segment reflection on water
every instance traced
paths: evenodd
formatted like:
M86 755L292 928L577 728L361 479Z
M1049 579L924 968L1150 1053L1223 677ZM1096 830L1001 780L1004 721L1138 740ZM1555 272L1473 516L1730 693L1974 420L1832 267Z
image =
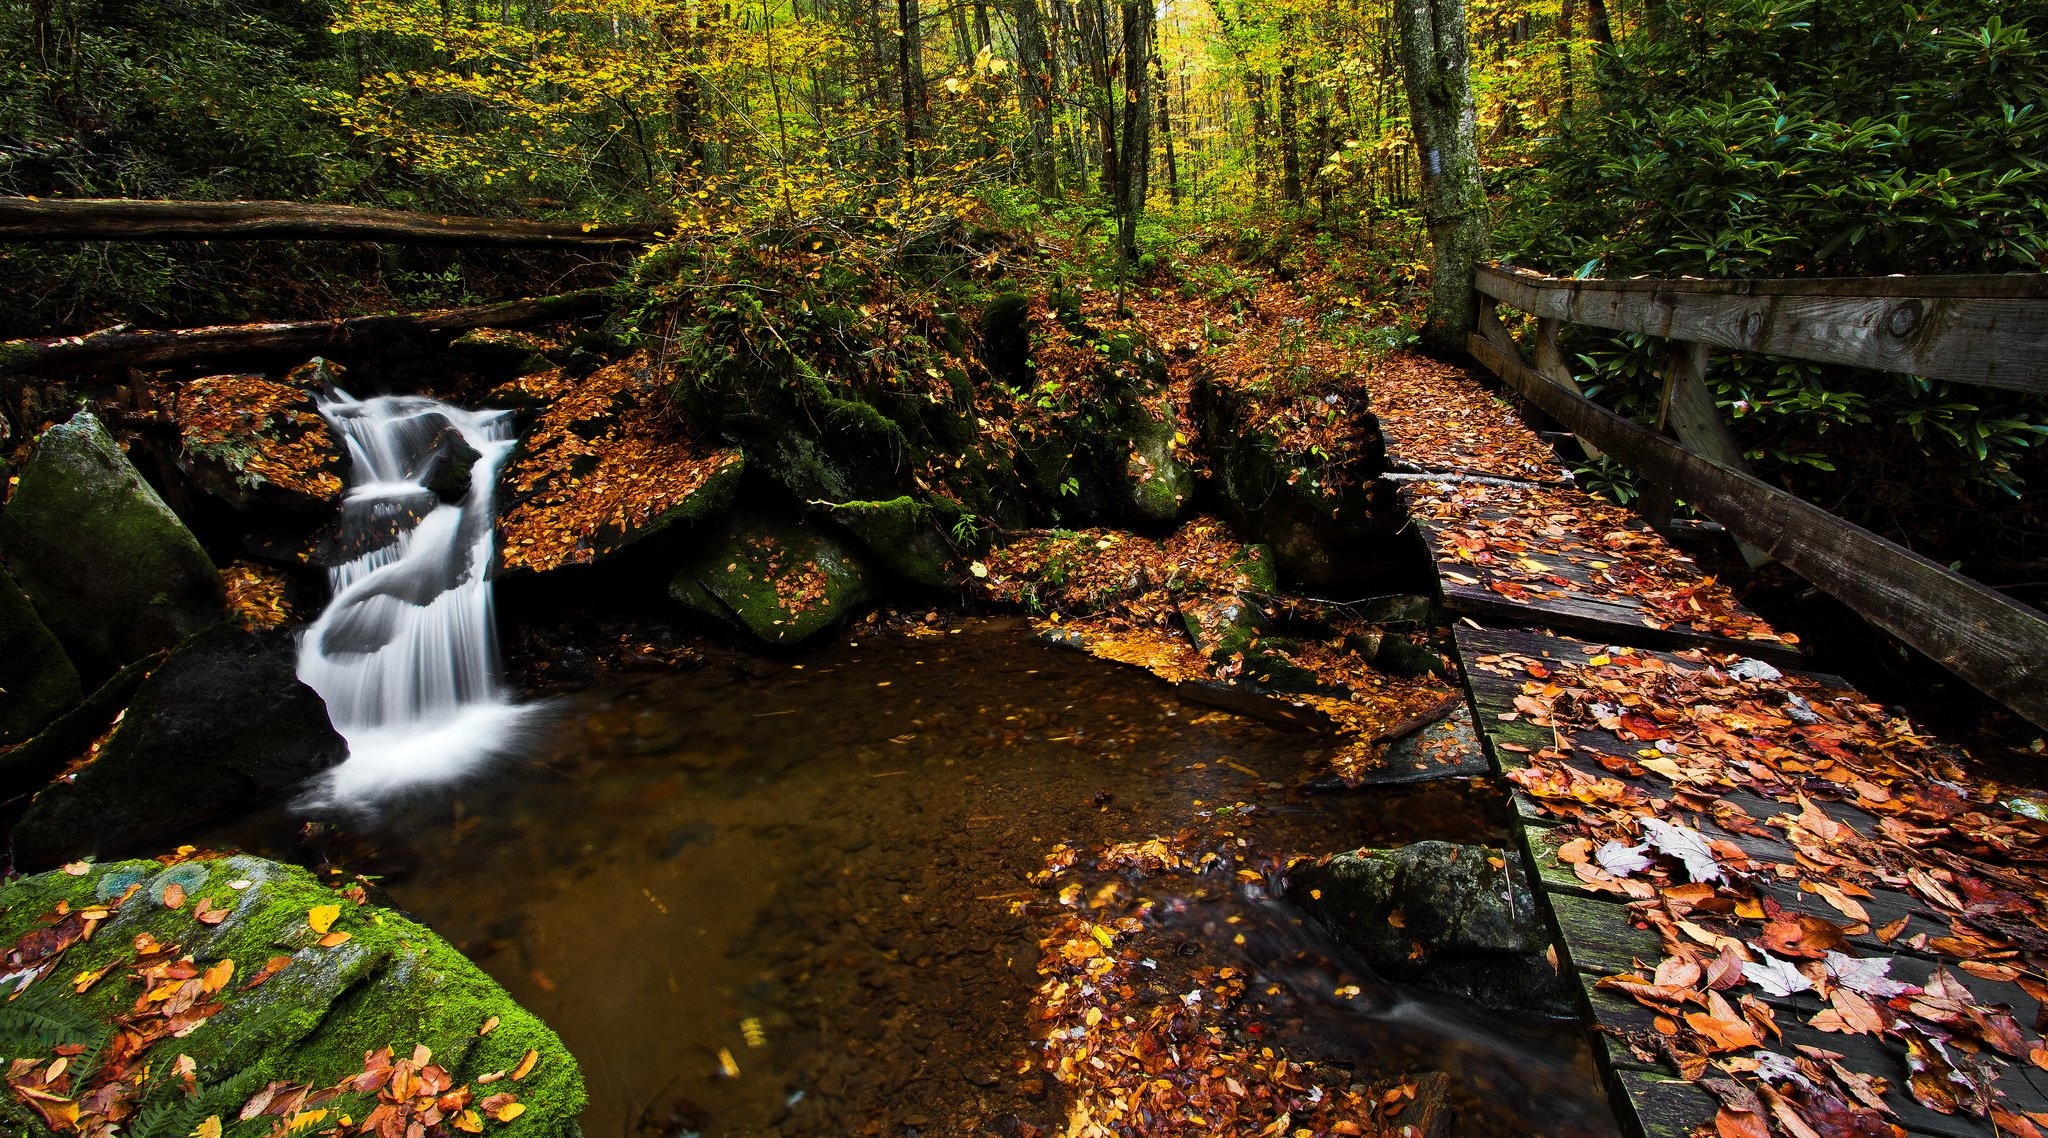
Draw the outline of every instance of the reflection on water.
M838 645L801 657L634 678L566 700L538 756L443 797L399 805L377 819L259 818L213 840L381 875L394 901L447 936L558 1030L584 1067L592 1100L584 1125L592 1136L967 1133L1060 1121L1057 1089L1027 1072L1039 917L1012 911L1053 842L1092 843L1170 833L1192 821L1201 804L1256 803L1237 831L1271 853L1312 853L1425 838L1499 841L1500 829L1455 785L1338 797L1300 797L1288 790L1322 752L1315 739L1181 704L1146 676L1035 644L1016 622L978 622L950 635ZM1226 891L1170 908L1198 950L1260 971L1277 1027L1301 1053L1375 1073L1446 1069L1461 1086L1462 1133L1579 1135L1610 1132L1578 1028L1521 1028L1381 989L1280 905ZM1232 914L1253 930L1241 947L1205 931ZM1331 1000L1337 976L1365 980L1371 999ZM721 1074L723 1050L739 1074Z

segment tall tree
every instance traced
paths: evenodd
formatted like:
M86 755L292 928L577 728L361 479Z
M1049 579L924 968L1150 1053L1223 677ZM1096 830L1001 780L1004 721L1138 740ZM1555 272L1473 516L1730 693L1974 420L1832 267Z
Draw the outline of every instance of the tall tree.
M1433 286L1424 335L1425 343L1439 353L1461 355L1467 330L1473 327L1475 263L1487 254L1489 221L1477 151L1477 113L1471 85L1466 0L1396 0L1405 84L1421 167L1425 219L1434 252Z
M1127 268L1137 259L1136 233L1138 220L1142 214L1148 190L1150 157L1149 122L1152 109L1149 101L1150 75L1148 60L1153 14L1152 0L1126 0L1122 7L1123 37L1123 64L1122 149L1117 200L1119 257Z

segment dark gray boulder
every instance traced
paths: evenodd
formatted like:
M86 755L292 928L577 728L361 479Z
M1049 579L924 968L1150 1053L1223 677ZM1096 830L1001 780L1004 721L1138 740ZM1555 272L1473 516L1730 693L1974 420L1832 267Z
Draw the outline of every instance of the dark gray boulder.
M17 743L34 735L79 700L82 694L78 674L55 637L38 616L30 602L5 569L0 569L0 664L0 745Z
M176 644L225 618L223 589L214 567L192 534L141 476L93 414L83 412L43 434L0 520L0 557L45 624L54 633L80 671L96 680L144 654Z
M755 514L736 515L728 532L706 542L670 579L669 595L685 607L774 645L793 645L809 640L840 624L881 594L883 579L856 545L823 528L798 520Z
M291 638L223 625L188 640L140 686L119 724L93 760L68 778L43 788L11 833L17 866L42 869L84 855L108 856L187 838L202 823L238 805L282 792L343 761L347 744L332 727L320 697L296 678Z
M1453 993L1494 1009L1566 1018L1576 1014L1569 987L1551 958L1549 941L1519 853L1480 846L1428 841L1386 850L1364 849L1332 855L1295 867L1288 875L1287 898L1308 912L1387 980Z

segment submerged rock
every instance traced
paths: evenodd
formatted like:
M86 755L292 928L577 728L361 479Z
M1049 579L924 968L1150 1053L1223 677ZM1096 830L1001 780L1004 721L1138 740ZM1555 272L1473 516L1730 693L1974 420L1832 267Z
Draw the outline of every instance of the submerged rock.
M28 599L4 568L0 568L0 644L6 647L0 654L0 745L17 743L35 734L77 702L82 695L77 672L57 640L40 619Z
M1457 994L1494 1009L1564 1018L1576 1014L1569 987L1547 955L1549 944L1519 853L1480 846L1428 841L1386 850L1365 849L1327 856L1291 869L1286 894L1386 979Z
M213 566L193 535L141 476L94 415L84 412L44 433L0 521L0 557L49 629L54 633L82 672L95 679L144 654L172 645L225 618L223 589Z
M380 1134L435 1138L506 1132L538 1138L574 1138L586 1096L578 1066L551 1030L433 932L393 910L368 903L362 890L325 888L304 869L251 856L164 863L144 860L88 865L19 879L0 889L0 941L11 973L29 976L20 1000L64 1028L54 1038L17 1045L7 1056L34 1062L0 1109L13 1131L45 1138L57 1132L103 1133L109 1122L136 1134L235 1131L238 1118L311 1136L341 1116ZM48 1097L20 1094L25 1084Z
M856 547L824 530L801 521L776 519L761 515L739 515L727 533L707 543L670 579L670 596L685 607L773 644L796 644L822 634L880 595L880 579Z
M11 833L17 865L40 868L83 855L124 853L150 844L182 839L201 823L237 805L280 792L344 760L347 745L331 725L321 698L297 679L293 643L288 637L222 626L188 640L141 685L113 733L100 744L97 756L66 779L43 788Z
M220 375L191 380L178 390L176 420L182 445L178 464L199 487L239 509L260 508L321 515L330 513L339 505L348 458L316 408L309 388L338 378L322 360L295 369L290 383L273 382L258 375Z

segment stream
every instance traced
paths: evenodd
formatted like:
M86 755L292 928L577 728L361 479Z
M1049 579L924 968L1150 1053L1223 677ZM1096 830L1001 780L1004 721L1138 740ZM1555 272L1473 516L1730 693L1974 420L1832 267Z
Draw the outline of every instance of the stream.
M552 702L524 757L366 809L281 805L210 835L210 842L373 876L400 906L450 939L557 1030L585 1069L591 1097L584 1128L592 1136L1028 1133L1016 1124L1058 1127L1061 1091L1034 1067L1030 1015L1038 942L1053 913L1026 879L1056 841L1094 844L1171 833L1225 804L1251 848L1285 856L1422 840L1503 841L1504 819L1485 815L1482 796L1456 783L1318 797L1287 790L1322 752L1317 739L1181 702L1148 675L1037 643L1021 619L988 619L911 633L864 630L797 657L724 656L697 670L616 678ZM1344 1064L1363 1078L1438 1069L1451 1073L1458 1135L1607 1135L1613 1127L1579 1026L1521 1022L1385 988L1281 903L1216 882L1160 909L1205 962L1248 969L1276 1035L1298 1059ZM1347 981L1365 992L1341 1001L1327 994ZM1228 921L1247 936L1214 935Z

